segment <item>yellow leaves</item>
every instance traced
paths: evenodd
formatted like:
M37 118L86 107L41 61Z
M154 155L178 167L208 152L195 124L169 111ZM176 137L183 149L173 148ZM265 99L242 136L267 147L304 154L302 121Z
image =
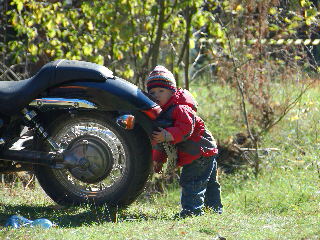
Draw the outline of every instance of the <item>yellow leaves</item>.
M122 52L118 52L117 56L115 57L119 60L123 59L123 53Z
M134 76L134 72L127 64L126 69L123 73L124 77L127 79L132 78Z
M300 4L302 7L306 7L310 6L310 4L309 0L300 0Z
M69 59L71 59L73 55L72 52L67 52L66 54L66 58Z
M104 46L105 45L105 41L102 39L98 39L96 43L96 47L97 45L98 49L102 49Z
M50 41L50 43L52 46L56 46L60 44L60 41L56 40L58 39L54 39Z
M104 57L102 55L98 55L93 58L93 62L98 63L96 64L104 65Z
M284 19L286 23L291 23L292 22L291 19L288 18L288 17L284 17L286 18Z
M51 38L55 37L56 35L56 31L54 30L49 30L47 33L48 37Z
M274 24L270 24L269 26L269 30L272 31L279 31L281 29L278 25Z
M18 25L19 21L18 16L18 14L14 13L14 14L11 21L12 25L13 27L14 25L14 27Z
M55 18L55 22L56 24L60 24L61 23L63 18L64 18L64 15L60 13L57 13L56 17Z
M143 55L142 56L142 51L138 51L136 55L138 59L142 59Z
M205 25L207 21L206 20L205 16L202 14L203 15L198 14L196 20L196 21L199 27L200 26L201 27Z
M195 47L195 40L194 39L190 39L189 41L189 45L190 49L194 49Z
M318 11L314 8L309 8L305 10L304 13L304 14L306 25L310 26L312 23L316 22L316 16L318 15Z
M18 12L21 12L23 8L23 5L22 1L16 1L17 8Z
M52 56L51 57L55 55L55 50L53 49L46 49L45 52L48 56Z
M242 11L243 9L242 5L240 4L236 6L235 11L238 12Z
M79 13L75 10L73 10L69 12L69 15L73 21L74 20L77 19L79 17Z
M177 16L179 17L176 17L172 18L170 22L168 22L168 25L170 25L170 27L174 33L174 31L179 31L179 27L184 25L185 21L183 21L181 17Z
M83 50L83 54L86 56L90 56L92 54L93 50L93 48L91 44L85 44L82 49Z
M274 15L276 15L278 11L277 12L277 8L273 7L272 6L269 10L269 14Z
M214 23L212 26L211 30L213 35L218 38L223 38L225 35L223 31L222 26L218 23Z
M247 53L246 56L247 58L253 60L251 59L255 59L254 58L253 54Z
M305 21L307 26L309 26L313 23L314 19L315 18L307 18L306 21Z
M28 30L27 34L29 41L34 40L38 35L37 29L35 28L31 28L33 29L29 29L29 32Z
M146 31L150 31L152 28L152 24L150 22L146 22L144 25L144 27Z
M28 50L32 55L36 56L34 55L37 55L38 51L38 47L36 45L32 44L30 44L29 48L28 46Z
M310 102L309 100L306 104L310 107L315 105L315 102L314 102L310 100Z
M49 20L45 25L47 29L48 31L49 29L49 31L54 29L55 27L55 22L54 24L53 20Z
M281 59L276 59L276 63L277 63L281 65L285 65L285 62Z
M29 19L26 21L26 25L29 27L33 26L34 22L32 19Z
M88 30L93 31L94 30L94 26L92 22L93 21L89 21L87 24Z
M69 25L69 18L68 20L65 16L62 20L62 26L64 27L68 27Z
M294 121L299 121L297 120L303 121L307 119L310 119L310 114L311 114L318 111L318 102L311 98L309 98L305 100L303 104L299 106L299 109L295 110L295 112L289 117L289 121L293 122Z
M40 24L41 22L41 20L43 16L43 12L42 11L38 9L39 10L35 10L33 16L34 16L37 23Z
M298 114L297 114L289 118L289 119L291 122L294 121L301 119L300 118Z

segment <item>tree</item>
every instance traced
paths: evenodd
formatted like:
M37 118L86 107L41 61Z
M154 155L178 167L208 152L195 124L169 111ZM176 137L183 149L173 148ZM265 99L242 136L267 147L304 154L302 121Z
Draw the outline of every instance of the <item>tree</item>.
M308 72L302 70L310 68L317 71L317 67L312 65L309 56L310 50L304 40L300 40L297 45L295 39L299 36L309 37L317 26L317 11L309 1L300 1L301 7L294 12L290 9L281 8L279 1L268 0L256 1L240 1L223 1L224 5L215 0L208 7L213 14L215 9L220 9L211 17L217 29L209 28L207 35L218 36L218 40L212 41L206 36L204 40L209 43L209 54L214 55L210 50L219 43L224 54L219 60L220 70L218 74L225 82L238 89L242 115L245 128L253 146L256 150L254 165L255 173L258 174L260 161L258 151L262 138L266 134L283 119L286 114L292 109L313 81ZM282 89L272 89L277 83L281 83ZM290 93L292 84L296 86L296 91ZM286 91L283 87L290 84L290 90ZM221 31L225 34L219 33Z

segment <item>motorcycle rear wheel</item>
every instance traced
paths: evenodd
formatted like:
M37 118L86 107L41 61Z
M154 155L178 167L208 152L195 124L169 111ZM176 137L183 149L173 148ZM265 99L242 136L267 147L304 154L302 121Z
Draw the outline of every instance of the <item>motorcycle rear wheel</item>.
M40 165L35 167L35 173L41 186L48 195L57 203L65 206L86 204L118 206L121 207L128 205L133 202L142 191L150 172L151 166L151 147L147 136L139 126L130 131L122 129L116 124L113 116L100 113L88 113L84 112L72 117L69 115L64 115L52 121L49 127L50 132L53 138L63 149L67 149L71 151L77 156L79 160L84 161L83 166L66 169L54 169ZM44 147L46 151L49 147Z

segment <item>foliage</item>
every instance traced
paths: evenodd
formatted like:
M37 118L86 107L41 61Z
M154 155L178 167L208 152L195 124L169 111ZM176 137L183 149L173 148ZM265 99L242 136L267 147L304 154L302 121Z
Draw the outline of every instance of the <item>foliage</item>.
M179 49L184 36L178 32L184 32L185 22L184 9L188 6L192 7L192 15L196 16L200 14L198 10L202 1L157 1L153 0L143 1L138 0L134 1L82 1L79 8L77 8L58 2L53 3L45 1L25 0L15 0L11 2L13 9L7 12L10 22L20 39L7 42L4 50L7 52L6 61L11 64L18 63L28 60L45 62L59 58L64 58L90 61L106 65L118 74L130 80L136 73L136 83L143 78L148 70L158 62L160 48L171 54L163 58L164 63L171 66L172 71L179 71L174 66L177 56L173 53L173 49Z
M262 138L272 128L280 122L299 100L313 81L310 75L310 69L317 71L316 61L311 47L293 44L287 39L310 38L315 35L318 24L318 13L316 7L310 1L302 1L287 6L279 1L264 0L262 1L212 1L212 4L218 5L220 10L211 16L217 27L213 30L207 31L209 36L204 36L201 41L206 43L205 47L209 53L211 61L218 66L217 73L219 80L238 90L242 115L248 136L252 142L252 147L258 149ZM282 92L274 91L273 87L275 82L284 83L281 87L296 84L296 91L289 92L284 88ZM260 160L256 151L255 171L258 175ZM209 51L217 48L217 42L221 50L219 54L215 51ZM218 41L212 41L210 36L215 36ZM302 8L294 8L298 3Z
M142 0L128 1L80 1L77 7L56 1L16 0L12 0L10 10L4 13L3 25L14 29L19 39L3 39L1 46L1 52L5 54L4 63L11 65L22 63L27 64L32 61L42 64L58 58L64 58L90 61L105 65L123 77L141 85L145 75L151 67L159 62L168 66L179 77L179 72L185 68L185 86L188 86L189 75L195 77L194 71L204 58L210 66L217 64L217 57L234 57L230 51L241 47L234 41L245 40L247 44L257 39L268 38L311 37L318 24L318 10L307 0L301 1L287 5L275 0L253 1L241 1L237 0L221 1L212 0L208 1L194 0L174 1ZM256 58L251 51L262 46L262 41L252 46L241 45L244 53L239 53L248 60ZM190 74L189 67L189 59L193 62ZM193 52L189 58L189 49L193 49ZM226 33L232 34L229 40ZM231 50L228 42L232 41ZM303 8L298 8L299 3Z

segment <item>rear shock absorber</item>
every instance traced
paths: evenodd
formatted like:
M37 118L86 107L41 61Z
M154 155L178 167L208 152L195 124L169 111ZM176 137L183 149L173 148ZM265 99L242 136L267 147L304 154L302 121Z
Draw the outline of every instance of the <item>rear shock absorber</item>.
M61 152L62 150L59 146L49 135L41 125L36 119L37 113L33 110L29 110L26 108L25 107L22 111L23 114L25 119L37 132L43 139L49 143L52 149L58 152Z

